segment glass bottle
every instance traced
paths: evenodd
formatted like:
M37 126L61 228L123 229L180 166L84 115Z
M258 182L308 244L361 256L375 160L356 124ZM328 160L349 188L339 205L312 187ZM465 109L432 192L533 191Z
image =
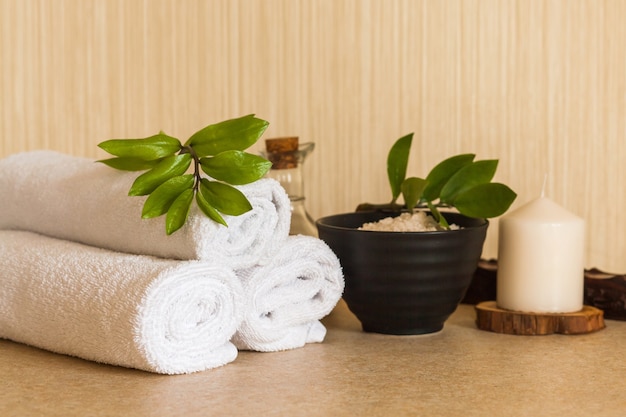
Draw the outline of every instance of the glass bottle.
M285 137L265 140L266 150L262 152L263 156L272 162L272 167L266 176L278 180L288 194L291 205L291 216L290 235L300 234L318 237L317 229L313 219L306 210L305 203L303 172L303 164L308 155L312 152L315 146L315 142L299 143L298 137Z

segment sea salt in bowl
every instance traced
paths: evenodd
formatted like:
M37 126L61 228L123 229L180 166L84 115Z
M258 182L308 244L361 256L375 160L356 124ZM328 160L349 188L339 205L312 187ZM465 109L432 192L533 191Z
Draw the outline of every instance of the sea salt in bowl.
M467 217L457 213L443 213L448 222L459 226L455 230L413 231L385 231L360 229L364 224L399 215L383 211L368 211L333 215L319 219L316 223L320 238L325 241L340 259L345 279L344 299L350 309L361 322L364 331L388 334L404 335L432 333L441 330L449 316L454 312L469 286L480 259L488 225L488 220Z
M359 229L362 230L387 231L400 232L418 232L439 231L443 229L435 219L429 214L423 211L418 211L414 213L403 212L398 215L394 216L385 217L377 221L369 222L362 225ZM459 225L451 224L449 229L454 230L459 229Z

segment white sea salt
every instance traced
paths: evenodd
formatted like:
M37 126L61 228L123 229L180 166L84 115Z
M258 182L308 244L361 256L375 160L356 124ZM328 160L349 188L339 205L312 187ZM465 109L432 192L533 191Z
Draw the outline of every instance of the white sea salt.
M412 214L410 213L403 213L396 217L390 217L384 218L376 222L366 223L361 226L358 230L388 231L397 232L414 232L435 231L444 230L431 215L429 215L422 211L418 211ZM454 230L459 229L459 225L451 224L450 229Z

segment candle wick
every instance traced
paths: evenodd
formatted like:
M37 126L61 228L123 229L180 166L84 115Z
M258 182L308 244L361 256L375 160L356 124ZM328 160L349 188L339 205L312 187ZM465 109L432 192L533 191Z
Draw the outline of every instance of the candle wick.
M541 198L544 198L545 196L545 189L546 187L548 174L546 173L545 172L541 193Z

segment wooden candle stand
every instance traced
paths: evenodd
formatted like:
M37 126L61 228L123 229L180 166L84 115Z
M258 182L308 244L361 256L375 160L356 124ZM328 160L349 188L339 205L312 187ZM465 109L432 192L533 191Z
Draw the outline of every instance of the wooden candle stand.
M626 274L610 274L594 268L584 271L584 295L583 304L603 310L605 319L626 321ZM465 304L475 305L483 302L497 299L497 261L483 259L479 263L471 284L462 301Z
M605 328L603 311L597 308L585 305L581 311L570 313L529 313L506 310L498 308L495 301L485 301L476 305L476 324L479 329L499 333L518 335L543 335L556 334L573 335L591 333Z

